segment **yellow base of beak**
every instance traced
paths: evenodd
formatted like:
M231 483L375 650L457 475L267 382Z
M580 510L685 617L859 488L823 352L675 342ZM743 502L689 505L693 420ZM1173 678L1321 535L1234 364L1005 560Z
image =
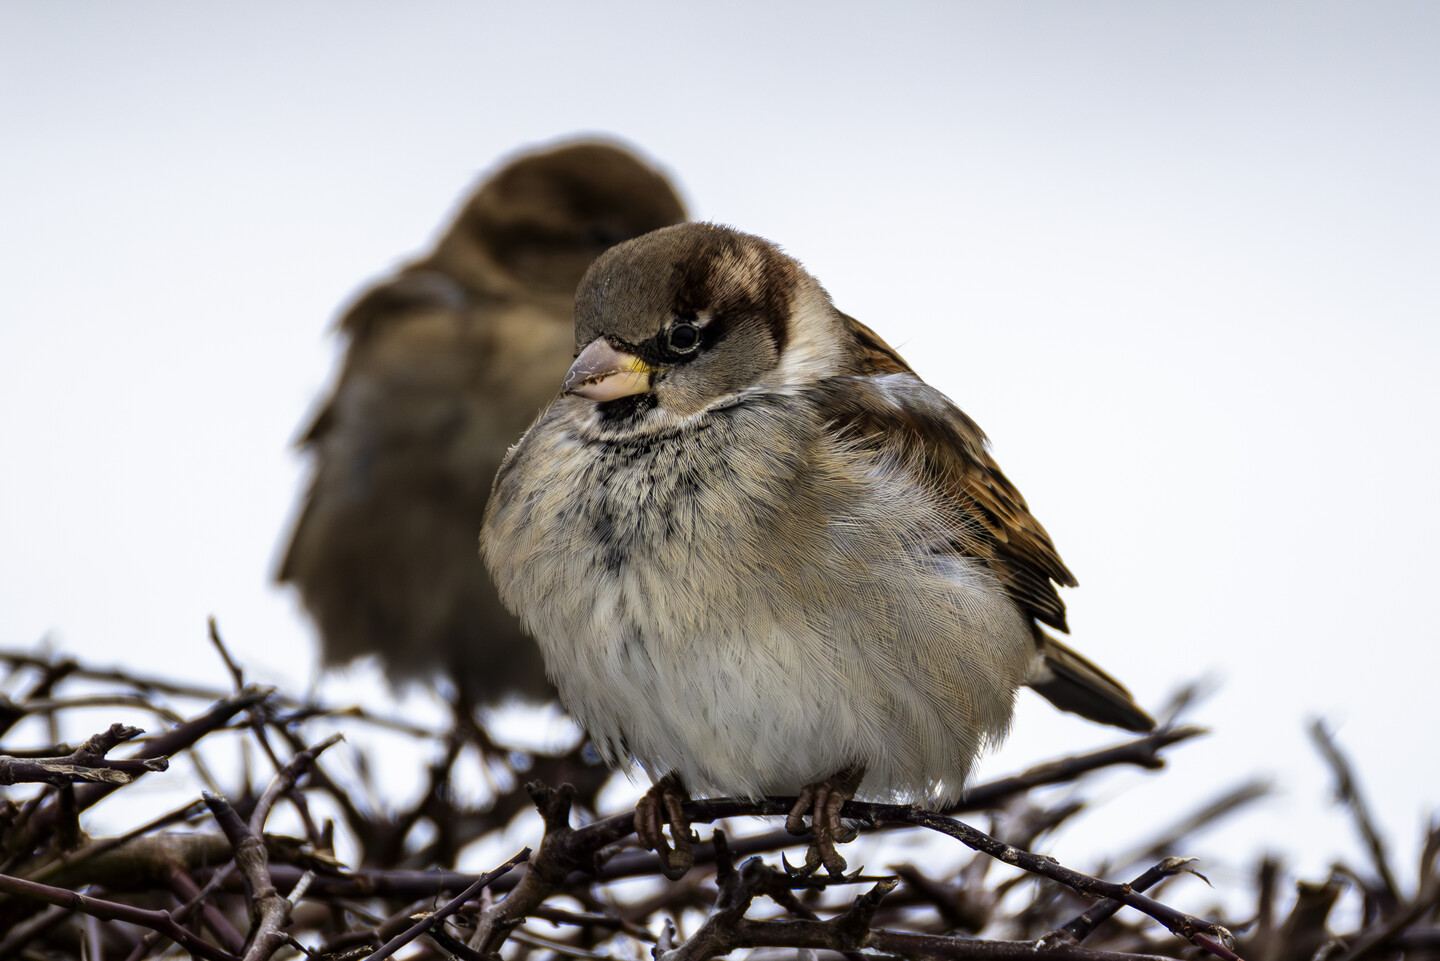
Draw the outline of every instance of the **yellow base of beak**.
M583 349L568 371L563 384L563 393L597 401L606 401L648 392L650 386L650 375L656 369L634 355L614 348L603 338L598 338Z

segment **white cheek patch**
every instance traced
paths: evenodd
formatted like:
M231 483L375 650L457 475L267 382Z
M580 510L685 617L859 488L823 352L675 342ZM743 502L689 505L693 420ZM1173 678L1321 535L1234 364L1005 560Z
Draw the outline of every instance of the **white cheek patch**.
M761 380L765 384L783 385L809 382L838 373L843 367L844 338L840 334L840 324L837 312L824 291L807 275L798 287L788 327L788 340L777 368Z

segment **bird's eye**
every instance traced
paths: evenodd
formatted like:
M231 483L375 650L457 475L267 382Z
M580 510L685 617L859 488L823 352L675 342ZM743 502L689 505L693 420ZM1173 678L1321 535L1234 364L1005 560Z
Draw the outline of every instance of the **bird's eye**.
M667 334L667 346L673 351L680 354L688 354L699 348L701 337L700 330L697 325L687 322L681 322L673 326Z

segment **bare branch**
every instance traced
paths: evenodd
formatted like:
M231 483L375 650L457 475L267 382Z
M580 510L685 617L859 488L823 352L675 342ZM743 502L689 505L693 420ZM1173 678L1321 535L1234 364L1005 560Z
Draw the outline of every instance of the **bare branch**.
M255 835L222 796L207 793L204 798L216 820L234 849L236 866L247 888L255 923L243 961L264 961L285 943L283 928L289 920L292 904L279 894L269 872L265 848L259 837Z
M529 848L525 848L493 870L480 876L460 894L453 898L438 910L419 921L409 929L392 939L368 957L370 961L381 961L423 934L432 933L434 929L468 902L474 899L496 879L529 859L531 852Z
M1101 923L1114 915L1123 905L1120 900L1107 899L1095 904L1080 915L1056 931L1053 936L1061 942L1082 943ZM1140 875L1128 885L1134 891L1143 892L1163 880L1183 871L1189 871L1194 859L1186 858L1167 858ZM1049 941L1048 937L1041 941Z
M792 880L762 864L758 859L751 859L740 870L731 872L723 884L714 912L694 935L676 946L662 941L656 952L656 961L705 961L741 948L788 947L936 961L1047 959L1062 961L1160 961L1155 956L1092 950L1068 944L1040 945L1034 942L1006 942L923 935L872 929L868 926L880 904L897 882L890 880L876 885L856 899L846 911L830 920L771 921L746 919L745 913L754 898Z
M140 774L167 770L168 762L165 758L109 759L104 756L114 747L143 733L140 729L114 723L106 732L92 736L78 749L64 757L26 759L0 756L0 785L11 785L23 782L61 784L84 782L104 783L117 786L130 783Z
M952 814L996 808L1010 798L1041 786L1070 782L1086 774L1108 767L1123 765L1132 765L1156 771L1165 765L1160 753L1164 748L1208 733L1207 729L1195 725L1160 729L1110 748L1042 763L1021 773L968 788L960 802L945 809L945 813Z
M167 912L140 908L116 902L96 898L70 891L6 875L0 875L0 892L44 902L104 920L119 920L157 931L196 956L213 961L237 961L235 956L200 939L174 921Z
M1373 817L1359 790L1350 764L1321 720L1317 719L1309 726L1312 739L1331 768L1336 780L1336 799L1348 807L1371 856L1372 863L1391 904L1398 904L1402 899L1389 862L1384 843L1374 825Z

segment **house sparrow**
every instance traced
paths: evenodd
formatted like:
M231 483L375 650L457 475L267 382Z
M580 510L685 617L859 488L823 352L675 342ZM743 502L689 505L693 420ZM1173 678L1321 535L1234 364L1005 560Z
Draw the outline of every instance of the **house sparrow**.
M377 653L396 682L447 671L467 702L495 703L513 694L532 699L551 696L537 650L500 603L474 547L492 478L505 451L553 396L570 358L574 287L596 255L615 243L685 219L682 203L664 176L622 149L604 143L575 143L515 158L481 184L432 251L361 295L339 323L349 344L336 385L301 441L315 469L276 580L295 584L319 628L324 664L337 665L362 655Z
M944 803L958 797L978 752L1006 735L1017 687L1028 683L1062 708L1138 732L1154 724L1120 684L1045 632L1067 629L1057 586L1076 584L1045 532L988 453L980 428L864 325L837 310L814 277L767 240L709 223L666 227L611 249L590 268L576 293L576 356L557 399L509 453L496 478L480 540L501 597L537 641L562 699L610 763L632 756L658 782L637 809L637 830L677 877L689 865L688 836L678 802L687 791L746 796L800 796L786 824L798 834L809 812L815 839L807 863L841 873L839 808L850 796ZM672 821L673 851L659 834L664 819Z

